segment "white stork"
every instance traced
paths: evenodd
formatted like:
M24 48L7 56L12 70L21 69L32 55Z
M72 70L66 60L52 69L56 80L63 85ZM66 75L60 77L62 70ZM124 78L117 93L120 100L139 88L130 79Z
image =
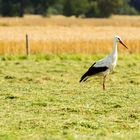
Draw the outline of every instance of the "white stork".
M107 75L112 71L113 71L116 65L118 56L118 52L117 47L119 41L124 47L126 47L128 49L126 45L124 44L122 40L119 36L115 36L114 41L114 47L112 53L108 56L94 63L88 70L81 78L79 82L85 81L90 77L94 75L99 74L103 75L103 90L107 89L106 88L105 83Z

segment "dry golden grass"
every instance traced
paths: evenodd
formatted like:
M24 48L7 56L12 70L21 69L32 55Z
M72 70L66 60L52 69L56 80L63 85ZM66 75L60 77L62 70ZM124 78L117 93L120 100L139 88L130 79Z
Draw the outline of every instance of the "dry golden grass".
M78 19L73 17L69 18L62 17L62 16L47 18L36 16L27 16L24 18L0 18L0 54L25 54L25 35L28 34L29 36L29 42L31 49L31 54L40 53L106 53L112 50L113 42L113 38L116 34L120 35L129 48L130 53L140 53L140 16L134 16L131 17L127 16L114 16L108 19ZM124 51L123 47L119 47L120 51Z

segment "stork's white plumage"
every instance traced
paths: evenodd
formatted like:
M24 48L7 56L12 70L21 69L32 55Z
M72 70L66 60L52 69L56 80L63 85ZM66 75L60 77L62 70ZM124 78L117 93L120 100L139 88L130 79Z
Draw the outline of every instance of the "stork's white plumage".
M107 75L112 71L113 71L116 65L118 56L118 52L117 47L119 41L124 47L126 47L128 49L125 44L124 44L122 40L119 36L115 36L114 41L114 47L112 53L108 56L94 63L88 70L81 78L80 82L85 81L90 77L94 75L99 74L103 75L103 90L105 90L106 86L105 88L105 83Z

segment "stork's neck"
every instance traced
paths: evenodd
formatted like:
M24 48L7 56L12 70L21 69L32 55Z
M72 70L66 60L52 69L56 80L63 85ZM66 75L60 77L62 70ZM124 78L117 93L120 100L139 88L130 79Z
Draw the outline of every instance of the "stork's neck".
M112 55L117 55L118 53L118 49L117 48L118 44L116 40L114 40L114 46L113 50Z

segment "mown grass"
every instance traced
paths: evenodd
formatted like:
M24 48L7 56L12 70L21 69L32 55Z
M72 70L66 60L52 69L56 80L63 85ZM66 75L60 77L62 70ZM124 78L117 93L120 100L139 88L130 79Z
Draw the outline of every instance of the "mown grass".
M49 55L36 55L28 57L24 56L1 56L0 71L0 101L1 99L0 108L0 139L31 139L35 140L40 139L40 140L47 139L57 139L76 140L80 139L93 140L93 139L106 140L110 139L115 140L140 140L140 110L139 106L140 102L140 72L139 74L140 66L139 62L140 58L139 54L119 55L118 64L114 72L108 77L107 84L107 91L102 90L101 81L102 83L101 77L95 77L84 83L80 83L78 82L81 76L93 62L104 56L105 55L88 55L80 54L75 55L69 54L53 55Z

